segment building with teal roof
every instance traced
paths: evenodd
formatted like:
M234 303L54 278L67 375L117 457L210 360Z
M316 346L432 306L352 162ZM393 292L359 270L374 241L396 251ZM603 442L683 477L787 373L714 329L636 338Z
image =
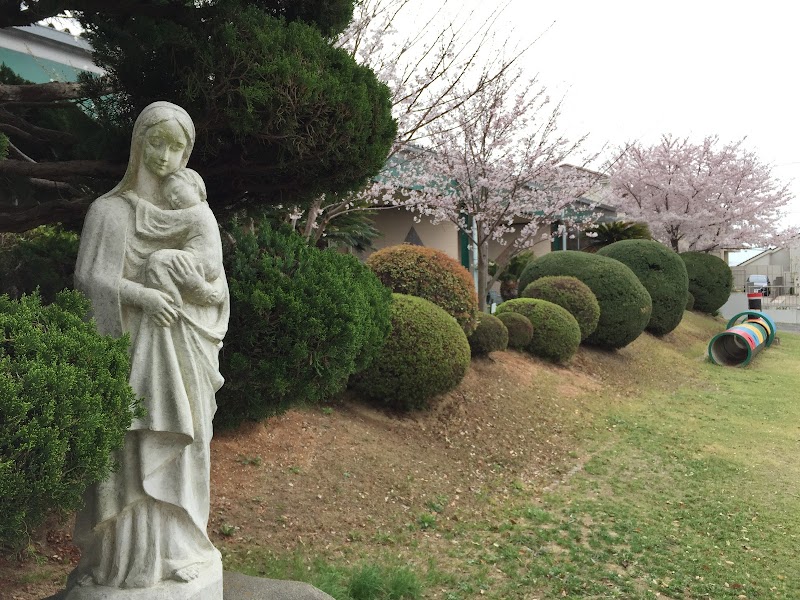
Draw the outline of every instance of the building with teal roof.
M53 81L68 82L76 81L79 73L83 71L102 74L103 70L93 64L90 45L80 37L42 25L31 25L0 29L0 61L21 77L33 83L45 83Z

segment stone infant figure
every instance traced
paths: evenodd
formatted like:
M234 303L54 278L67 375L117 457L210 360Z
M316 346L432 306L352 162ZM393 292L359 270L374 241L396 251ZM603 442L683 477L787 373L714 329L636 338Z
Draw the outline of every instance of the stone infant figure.
M149 239L159 239L160 232L166 230L174 231L176 222L184 223L182 242L179 249L164 249L151 253L144 266L144 286L166 293L176 307L183 307L184 295L189 295L194 303L201 305L219 304L224 299L224 291L210 284L219 277L222 269L222 258L220 238L217 222L206 202L207 194L204 180L195 170L183 168L167 176L163 183L161 192L171 210L163 210L147 202L142 202L131 192L124 196L136 209L137 226ZM181 289L176 280L174 269L175 261L184 261L197 276Z

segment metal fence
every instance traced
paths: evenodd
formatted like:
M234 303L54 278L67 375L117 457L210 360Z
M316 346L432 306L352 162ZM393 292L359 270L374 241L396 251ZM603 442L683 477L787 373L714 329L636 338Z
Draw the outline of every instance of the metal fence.
M768 293L762 292L762 306L765 308L796 308L800 307L800 297L796 294L789 294L787 289L781 286L769 286Z
M768 289L770 297L787 296L794 296L800 294L800 285L798 285L798 278L797 273L785 270L785 268L780 266L765 266L761 266L744 268L740 267L732 267L733 281L733 291L744 292L758 291L763 286L759 286L753 291L752 284L748 284L748 277L751 275L763 275L767 277L769 281Z

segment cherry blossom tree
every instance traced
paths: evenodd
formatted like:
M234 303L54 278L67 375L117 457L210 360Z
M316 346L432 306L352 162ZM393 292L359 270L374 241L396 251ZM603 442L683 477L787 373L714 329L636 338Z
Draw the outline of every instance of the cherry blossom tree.
M358 62L371 68L390 89L393 115L398 124L398 131L389 158L406 151L425 140L438 121L463 106L488 86L511 70L533 43L507 47L508 32L498 40L498 24L509 1L505 0L486 12L473 1L471 9L460 0L440 0L439 7L420 19L413 20L413 16L425 11L423 0L364 0L356 5L352 23L334 43L349 52ZM344 196L327 195L316 200L295 224L312 243L318 241L334 220L361 212L395 207L390 203L375 203L376 197L383 197L387 192L385 180L378 184L372 183L362 191Z
M647 222L654 238L678 251L688 250L706 252L724 248L761 247L779 244L796 231L781 230L784 211L793 197L788 187L773 176L771 167L744 146L745 139L729 143L722 143L717 136L709 136L697 144L688 139L664 135L659 142L651 146L635 143L626 147L610 168L610 189L617 207L625 219Z
M407 171L398 175L399 180L415 180L418 190L410 192L403 204L431 218L433 223L449 221L468 237L477 255L477 288L481 309L485 309L486 295L494 281L489 275L489 241L498 242L506 247L494 260L499 274L515 253L531 247L542 238L550 238L550 223L559 222L565 227L590 224L596 216L590 211L584 213L574 210L574 201L597 183L599 175L584 168L565 166L564 162L575 155L583 141L571 142L557 132L560 104L552 108L546 90L535 81L526 81L518 69L494 79L456 108L437 120L436 128L429 133L427 146L417 151L420 156L409 162Z

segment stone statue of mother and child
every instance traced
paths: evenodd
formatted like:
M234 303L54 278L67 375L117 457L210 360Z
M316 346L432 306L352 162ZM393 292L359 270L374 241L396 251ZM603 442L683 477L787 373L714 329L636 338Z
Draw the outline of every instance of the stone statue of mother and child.
M207 536L210 496L210 448L216 391L223 385L218 356L228 324L230 304L217 222L207 203L205 183L196 172L186 167L195 141L195 124L184 109L168 102L156 102L146 107L135 121L128 167L119 185L92 203L84 223L75 275L76 287L89 297L99 332L113 336L130 335L131 386L144 403L147 416L134 420L115 459L118 466L108 479L90 488L76 522L74 539L81 551L81 560L68 579L66 590L55 597L64 600L223 600L223 573L220 554ZM330 598L307 585L300 597ZM278 589L270 591L269 597L281 596Z

